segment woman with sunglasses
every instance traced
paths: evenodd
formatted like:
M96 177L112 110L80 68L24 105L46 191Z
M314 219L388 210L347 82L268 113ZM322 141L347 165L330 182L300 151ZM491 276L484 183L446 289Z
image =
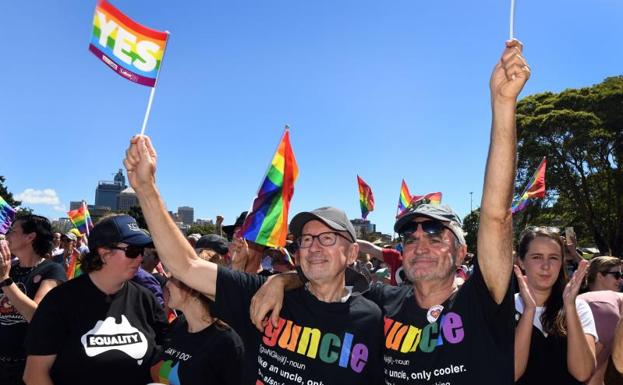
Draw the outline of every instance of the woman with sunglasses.
M151 238L139 227L134 219L127 215L114 215L103 218L90 232L90 252L86 255L82 265L84 274L51 291L41 303L33 318L26 342L28 356L24 378L26 384L67 384L107 384L126 385L145 384L149 382L149 368L158 352L158 347L167 325L164 314L152 293L131 280L142 262L142 254L145 247L152 244Z
M564 245L559 234L547 228L531 228L522 233L518 247L519 267L515 265L515 273L518 280L520 292L515 296L516 317L517 323L515 337L515 379L517 384L580 384L589 379L595 367L595 342L597 338L594 321L588 304L584 301L576 298L587 269L587 261L582 261L572 279L568 281L563 267L564 255Z
M613 368L609 368L609 361L614 341L614 332L620 318L620 314L623 309L623 294L619 292L621 280L621 260L615 257L603 256L594 258L590 262L586 278L586 287L589 291L577 297L589 303L593 315L599 340L596 344L596 369L587 384L592 385L604 385L604 379L618 379L618 383L623 383L623 379L617 374Z
M183 316L177 318L167 336L163 351L151 369L151 376L154 383L191 385L196 384L225 384L230 385L239 384L244 353L243 342L235 331L218 319L211 316L210 312L209 299L197 291L190 288L178 279L171 277L166 284L164 292L165 302L168 307L182 312Z

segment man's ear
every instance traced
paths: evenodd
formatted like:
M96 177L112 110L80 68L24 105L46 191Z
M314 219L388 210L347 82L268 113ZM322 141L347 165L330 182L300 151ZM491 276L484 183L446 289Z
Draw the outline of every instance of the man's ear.
M457 250L456 259L455 263L456 267L460 267L463 263L463 261L467 253L467 246L465 245L460 245Z
M351 243L348 251L347 258L347 264L349 265L353 264L356 260L359 252L359 245L356 243Z

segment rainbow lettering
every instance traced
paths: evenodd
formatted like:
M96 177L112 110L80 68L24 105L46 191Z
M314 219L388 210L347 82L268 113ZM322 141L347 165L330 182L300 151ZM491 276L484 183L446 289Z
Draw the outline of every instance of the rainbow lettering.
M144 26L134 21L122 13L105 0L100 0L96 7L93 22L93 31L89 48L91 52L121 76L133 82L154 88L161 64L169 32L162 32Z
M264 330L264 336L262 340L265 345L271 347L279 346L279 347L313 359L319 358L324 363L337 365L344 368L350 368L357 373L361 373L366 365L368 357L368 347L361 343L353 344L355 336L351 333L345 332L342 337L333 333L323 333L318 328L304 327L295 324L291 321L280 317L276 328L269 321Z
M453 312L449 312L441 316L438 322L431 323L421 328L411 325L407 325L387 317L385 317L384 333L386 340L385 345L386 349L396 351L403 353L412 353L417 351L419 346L420 352L429 353L434 351L436 347L444 344L444 340L451 344L456 344L462 342L464 338L464 330L461 316Z

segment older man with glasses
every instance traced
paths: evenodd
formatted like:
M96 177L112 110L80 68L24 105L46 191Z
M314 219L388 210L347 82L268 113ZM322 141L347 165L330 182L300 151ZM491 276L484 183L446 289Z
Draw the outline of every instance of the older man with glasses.
M231 325L243 339L246 349L241 384L350 384L354 385L377 384L382 383L382 319L380 309L373 303L345 287L345 270L356 258L358 250L354 228L343 211L328 207L298 214L291 220L290 229L300 240L300 264L303 272L309 280L306 286L287 293L281 315L276 326L268 322L259 333L251 323L249 310L252 297L265 281L266 277L234 271L198 257L190 244L185 240L168 213L155 184L156 154L148 137L138 136L132 140L124 161L130 182L136 192L162 262L174 276L191 288L214 298L215 302L211 309L214 315Z

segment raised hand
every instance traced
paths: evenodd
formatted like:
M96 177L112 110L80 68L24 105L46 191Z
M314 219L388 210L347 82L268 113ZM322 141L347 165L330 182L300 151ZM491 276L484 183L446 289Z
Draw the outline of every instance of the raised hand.
M514 272L517 279L520 291L520 295L522 299L524 304L524 308L527 310L532 310L536 309L537 305L534 295L527 282L527 277L522 273L520 268L516 265L514 265Z
M565 306L571 306L575 307L575 300L578 294L579 290L582 285L586 272L587 272L589 263L585 260L581 260L576 271L565 287L563 294L563 302Z
M155 186L155 177L157 158L156 152L151 143L149 137L138 135L131 139L129 148L126 151L126 156L124 160L124 165L128 174L128 179L133 189L139 193L142 188L149 186Z
M491 95L493 102L508 102L515 103L518 96L526 82L529 78L531 73L530 68L522 54L523 48L522 43L517 40L505 41L506 47L501 58L494 68L490 81Z
M5 280L3 279L9 278L11 266L11 253L8 244L7 240L0 240L0 280Z

